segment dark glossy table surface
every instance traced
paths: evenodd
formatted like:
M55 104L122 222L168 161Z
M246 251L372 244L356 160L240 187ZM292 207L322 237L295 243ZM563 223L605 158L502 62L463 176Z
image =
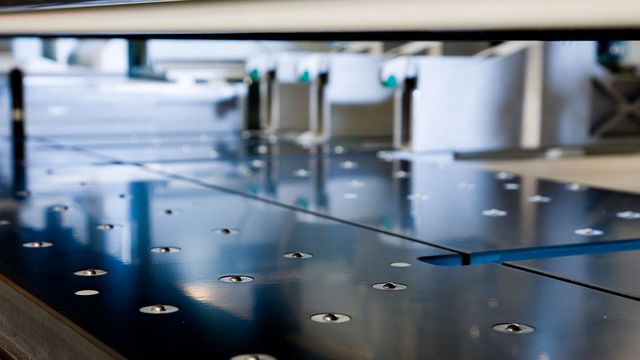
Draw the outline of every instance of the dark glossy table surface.
M640 270L640 251L625 251L612 253L570 256L510 262L512 266L566 279L570 281L616 293L625 296L640 300L640 282L637 275Z
M449 254L444 250L374 231L155 174L137 166L105 164L99 159L79 162L73 151L33 145L30 152L35 164L41 156L70 160L71 164L30 165L27 170L29 196L16 196L8 186L4 188L3 220L0 271L48 305L125 356L132 358L179 358L188 351L201 357L227 358L242 353L265 353L280 358L516 358L520 359L609 357L622 358L640 351L636 333L640 326L640 308L635 301L497 265L441 267L416 261L417 256ZM535 333L518 335L498 333L491 326L507 321L534 325ZM329 324L311 321L313 315L328 312L349 315L349 322ZM176 306L179 311L165 314L144 314L138 309L157 304ZM371 285L389 282L408 286L402 291L377 290ZM251 277L254 281L233 283L218 280L227 274ZM105 276L83 277L73 273L85 269L107 270ZM51 247L26 248L24 242L51 242ZM291 251L313 255L302 259L282 257ZM78 290L97 290L97 296L75 296ZM154 252L155 247L178 248L182 251ZM407 262L409 267L390 267L390 263Z
M384 232L404 236L464 253L483 253L507 250L586 244L627 239L640 239L639 220L619 218L616 213L640 210L640 196L596 189L582 188L577 185L542 180L537 178L482 171L456 163L448 163L419 156L403 160L390 160L380 156L377 151L339 145L305 148L283 141L231 138L199 142L195 135L192 142L154 147L145 142L131 143L127 146L91 145L84 144L79 147L112 158L142 165L150 170L195 182L327 216ZM460 226L451 226L452 221Z

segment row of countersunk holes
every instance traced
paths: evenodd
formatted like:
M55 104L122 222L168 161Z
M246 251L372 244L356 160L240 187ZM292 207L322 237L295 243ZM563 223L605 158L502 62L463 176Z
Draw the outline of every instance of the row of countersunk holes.
M515 323L502 323L491 326L494 330L505 333L523 334L533 332L534 328L528 325ZM351 317L344 314L330 313L312 314L311 320L323 323L340 323L350 321ZM140 308L140 312L152 314L166 314L178 311L176 306L159 304ZM379 290L396 291L407 289L407 285L391 282L373 284L372 287ZM242 275L228 275L219 277L219 281L234 283L254 281L253 277ZM92 277L106 275L106 271L99 269L87 269L74 272L75 275ZM242 354L232 358L248 360L253 359L262 360L275 359L265 354ZM312 254L300 252L283 253L283 257L294 259L307 259L313 257ZM154 247L149 251L163 253L178 252L181 248L173 247ZM32 242L22 244L26 247L35 248L49 247L54 244L46 242ZM92 296L100 293L96 290L79 290L74 293L80 296ZM488 216L503 216L507 213L500 210L492 209L482 212ZM640 218L640 214L628 211L623 213L618 213L618 217L629 218ZM227 235L236 234L238 230L226 228L214 230L219 234ZM535 196L529 198L532 202L547 202L551 199L540 196ZM111 230L118 225L106 224L96 226L100 230ZM412 264L401 262L394 262L389 266L400 267L408 267ZM54 207L54 211L63 212L69 210L68 206L60 205ZM6 226L10 223L6 220L0 220L0 225ZM601 235L594 234L592 229L581 229L590 231L585 235ZM570 190L577 191L575 184L570 184ZM173 213L169 208L165 212L168 216ZM403 177L407 174L404 173L397 177ZM504 173L497 173L499 178ZM512 185L511 189L518 189ZM536 198L540 197L540 201Z

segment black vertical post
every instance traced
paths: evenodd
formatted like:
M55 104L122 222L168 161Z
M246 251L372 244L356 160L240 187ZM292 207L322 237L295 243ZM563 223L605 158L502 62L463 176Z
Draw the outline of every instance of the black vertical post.
M317 103L318 101L317 110L317 133L316 135L323 138L326 134L328 137L327 130L327 124L325 124L327 117L325 105L326 97L326 88L328 84L329 80L329 76L328 72L322 72L318 74L317 81L318 90L317 91Z
M404 82L402 90L401 109L400 139L399 150L404 151L411 151L412 142L412 120L413 94L417 87L417 78L407 78Z
M261 103L262 108L260 116L260 130L271 130L273 125L273 120L272 118L274 101L278 100L274 98L276 82L276 70L268 70L266 74L263 85L264 87L262 98L263 103Z
M139 40L129 39L128 42L128 76L133 78L134 77L140 77L149 73L149 69L147 67L147 44L146 40Z
M20 69L12 69L9 74L9 80L11 96L11 108L12 132L13 140L23 140L25 135L24 128L24 96L23 73Z
M326 101L326 87L329 81L329 75L327 71L324 71L317 74L317 75L310 85L309 127L316 139L326 140L325 136L328 130L325 121L328 121L325 113L326 109L325 103ZM306 80L309 80L310 76L308 76Z
M26 173L25 168L26 164L25 141L25 122L24 99L24 73L19 69L12 69L9 74L9 82L11 98L11 115L12 137L13 152L12 156L13 160L13 192L20 197L26 193Z
M260 112L261 106L260 101L261 93L260 89L261 87L259 78L254 79L248 78L247 81L248 86L247 99L246 117L245 130L249 130L251 131L260 129Z

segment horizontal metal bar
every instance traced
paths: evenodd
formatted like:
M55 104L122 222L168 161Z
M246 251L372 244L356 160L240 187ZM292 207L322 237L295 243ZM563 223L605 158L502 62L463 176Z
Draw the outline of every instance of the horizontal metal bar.
M418 257L419 260L433 265L448 266L462 266L495 263L499 263L546 258L550 258L594 254L600 254L627 251L640 250L640 239L634 239L632 240L604 241L591 243L587 243L529 248L492 251L475 252L468 255L468 262L459 255L442 255Z
M100 35L120 36L136 34L160 36L164 34L183 35L206 34L214 36L224 34L280 34L331 33L333 37L344 38L346 33L377 32L389 33L402 32L429 32L433 37L414 37L422 40L443 38L447 34L461 34L465 37L485 37L488 31L525 31L539 40L542 36L540 31L558 35L558 31L589 30L592 36L602 37L601 29L620 30L635 29L637 34L640 4L632 1L618 2L615 7L606 1L591 1L588 6L577 0L549 1L488 2L466 1L451 2L441 1L414 1L410 0L365 2L356 0L338 1L288 1L284 0L254 1L178 1L108 6L96 6L68 9L41 10L11 13L0 16L0 33L8 35L47 34ZM519 39L525 38L514 34Z

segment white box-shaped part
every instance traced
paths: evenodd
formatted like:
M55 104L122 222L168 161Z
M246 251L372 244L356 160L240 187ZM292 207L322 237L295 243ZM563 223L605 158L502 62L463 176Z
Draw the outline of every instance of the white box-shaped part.
M402 101L402 89L398 89L395 99L395 113L394 142L398 148L415 152L432 151L477 151L520 146L520 142L524 87L525 51L520 51L507 56L489 57L400 57L386 62L381 75L385 83L402 85L409 79L413 79L415 87L408 90L409 101ZM403 117L408 124L402 125Z
M298 64L299 78L312 83L311 104L311 129L317 137L323 139L352 136L363 137L382 137L391 135L393 126L393 110L392 91L381 84L379 77L384 58L378 55L343 53L333 53L329 54L316 54L305 59Z
M310 56L307 52L280 52L263 54L249 58L246 64L247 73L253 81L260 81L260 116L262 129L271 132L306 131L309 127L309 96L310 88L309 84L299 81L297 67L299 61Z

